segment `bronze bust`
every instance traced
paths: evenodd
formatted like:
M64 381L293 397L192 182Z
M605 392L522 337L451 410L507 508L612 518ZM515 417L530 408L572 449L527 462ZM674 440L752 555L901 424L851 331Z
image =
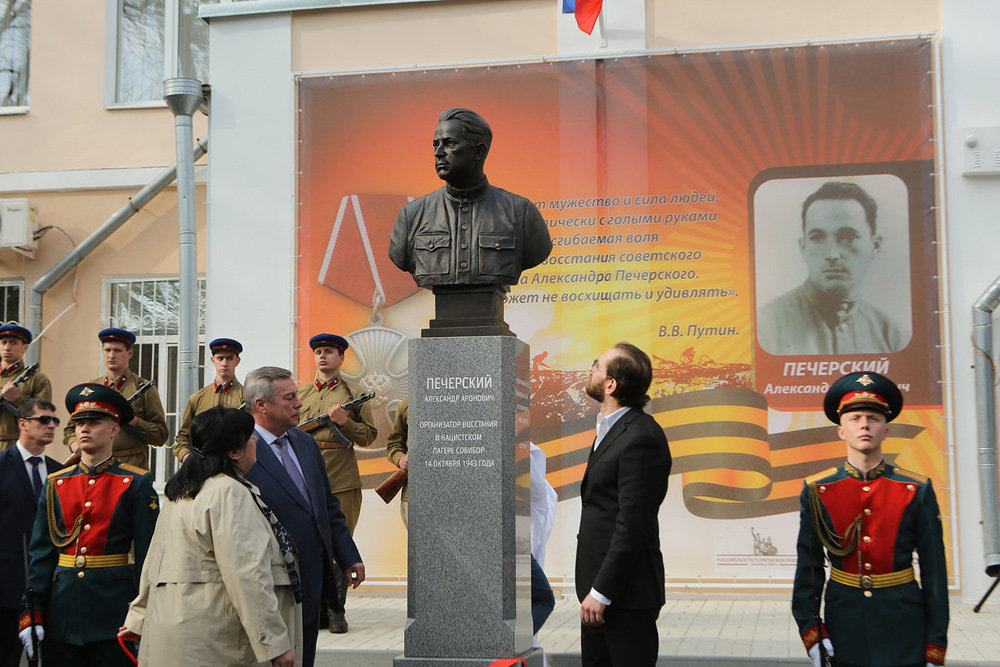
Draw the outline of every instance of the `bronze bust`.
M410 272L418 285L429 288L440 285L515 285L522 271L537 266L549 256L552 244L545 222L534 204L526 198L490 185L484 173L484 165L492 140L491 128L480 115L468 109L454 108L441 113L433 141L435 168L446 186L406 204L398 214L391 236L389 255L394 264L402 270Z

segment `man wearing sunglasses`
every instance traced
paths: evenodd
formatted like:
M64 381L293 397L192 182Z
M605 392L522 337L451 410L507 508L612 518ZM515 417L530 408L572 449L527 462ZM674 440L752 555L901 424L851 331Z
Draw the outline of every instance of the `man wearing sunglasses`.
M18 665L20 660L21 644L18 638L18 619L20 603L25 587L24 545L31 532L39 497L42 492L47 475L60 469L61 465L55 460L44 455L45 447L53 441L60 420L55 415L55 405L46 399L30 398L19 405L17 423L20 432L14 446L0 453L0 561L6 565L4 576L0 578L0 665Z
M25 369L24 357L32 340L32 335L29 330L16 324L7 324L0 327L0 396L6 399L7 405L16 408L29 399L40 398L50 401L52 396L50 380L42 373L36 372L17 386L13 383ZM0 451L12 448L19 438L18 418L6 405L0 409Z

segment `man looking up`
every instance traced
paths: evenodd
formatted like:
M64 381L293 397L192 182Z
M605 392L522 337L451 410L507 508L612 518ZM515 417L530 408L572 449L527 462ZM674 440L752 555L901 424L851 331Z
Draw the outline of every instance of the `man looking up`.
M183 462L189 454L189 433L191 422L196 415L218 405L237 408L243 403L243 386L235 377L236 369L241 361L240 356L244 348L238 341L228 338L218 338L210 342L211 362L216 370L214 382L192 394L185 409L181 426L178 430L173 448L173 452L179 461Z
M349 342L341 336L325 333L314 335L310 340L316 366L314 381L301 386L297 391L302 404L302 420L327 414L343 435L351 441L352 446L348 446L338 439L330 428L322 427L311 432L321 451L332 492L336 496L352 537L358 522L362 500L360 472L353 446L368 447L378 435L367 403L348 412L341 407L359 394L342 379L340 371ZM337 579L337 603L327 602L328 609L342 608L346 602L347 582L340 568L333 568ZM329 632L342 633L349 631L344 612L329 612L328 624Z
M33 337L29 330L16 324L7 324L0 327L0 394L14 409L30 398L41 398L50 402L52 397L51 383L43 373L37 371L29 378L16 387L13 382L25 369L24 358ZM18 418L10 409L0 408L0 451L8 449L18 440L19 434Z
M899 415L903 404L902 393L890 379L873 372L857 372L844 376L831 386L824 400L824 413L837 427L838 436L846 442L847 458L844 464L805 478L802 492L796 568L791 609L813 666L821 667L823 651L839 665L918 666L944 664L949 616L946 566L940 510L929 478L884 462L882 445L889 432L889 423ZM825 600L825 624L819 612L825 579L824 547L831 569ZM912 565L914 550L919 555L920 583L916 582Z
M152 485L152 475L140 468L120 462L111 453L121 424L130 422L133 416L128 400L112 388L98 383L75 385L66 396L66 409L70 413L80 457L78 464L49 474L34 521L29 550L30 561L28 583L33 590L35 617L30 617L27 596L19 625L21 640L30 654L32 650L31 621L43 650L45 667L126 666L130 664L115 640L130 603L138 591L138 579L158 515L158 497Z
M656 619L664 601L664 568L659 543L658 509L666 494L672 459L662 427L642 409L650 399L646 393L651 383L652 367L648 355L630 343L619 343L594 361L586 393L600 404L596 435L580 489L582 508L576 556L576 587L581 606L581 649L584 666L651 667L656 663L658 648Z
M114 442L113 453L120 461L148 470L148 445L159 446L166 442L168 434L164 410L156 387L152 386L131 405L130 420L122 423ZM148 381L139 376L128 367L132 358L135 335L128 331L116 328L108 328L99 332L98 337L102 345L102 352L107 374L92 381L111 388L127 398L141 385ZM73 452L77 450L74 425L70 424L65 428L63 441Z
M337 499L331 492L322 457L314 439L298 429L301 405L291 372L277 367L261 367L247 375L244 387L244 399L256 422L257 462L245 476L258 487L264 500L293 538L298 554L303 595L303 666L312 667L315 660L320 601L334 589L334 560L345 568L345 575L355 588L365 580L365 567L349 531Z
M60 420L55 414L55 405L45 399L31 398L23 401L18 409L19 436L14 447L0 453L0 558L0 562L7 564L4 574L0 579L0 665L5 667L19 665L22 645L18 638L18 621L20 605L25 586L25 561L24 546L30 536L39 499L48 473L56 471L62 467L57 461L44 455L45 447L53 441Z

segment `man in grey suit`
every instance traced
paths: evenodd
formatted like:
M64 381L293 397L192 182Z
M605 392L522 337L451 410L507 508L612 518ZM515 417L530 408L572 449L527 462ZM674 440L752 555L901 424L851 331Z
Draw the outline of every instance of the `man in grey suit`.
M672 459L664 432L652 416L644 412L653 370L648 355L630 343L619 343L594 361L586 392L600 404L596 436L580 488L582 508L576 558L576 587L581 606L581 649L584 666L651 667L656 663L658 648L656 619L664 601L664 569L659 540L658 510L666 494Z
M21 644L18 638L18 623L21 602L25 587L25 565L24 558L25 540L30 537L40 496L48 474L61 470L62 464L44 454L45 447L53 441L59 422L54 404L42 398L30 398L19 406L17 417L19 435L15 445L0 453L0 561L4 566L4 574L0 579L0 667L17 666L20 660Z
M244 386L244 399L256 422L257 462L245 476L258 487L265 501L291 535L297 548L303 593L303 666L310 667L314 664L317 639L320 601L323 597L338 599L323 593L332 591L334 561L348 565L343 572L354 589L365 580L365 567L350 533L336 497L332 494L320 451L313 437L295 428L299 422L301 403L291 371L276 367L263 367L250 372Z

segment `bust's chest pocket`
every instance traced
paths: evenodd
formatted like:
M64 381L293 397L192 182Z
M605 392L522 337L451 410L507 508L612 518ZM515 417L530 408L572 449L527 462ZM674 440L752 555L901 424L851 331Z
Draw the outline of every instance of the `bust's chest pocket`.
M516 272L516 237L512 234L481 233L478 240L480 274L505 278L512 282Z
M449 233L426 233L415 235L413 245L413 255L416 275L434 275L449 274L451 267L451 239Z

